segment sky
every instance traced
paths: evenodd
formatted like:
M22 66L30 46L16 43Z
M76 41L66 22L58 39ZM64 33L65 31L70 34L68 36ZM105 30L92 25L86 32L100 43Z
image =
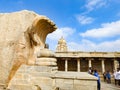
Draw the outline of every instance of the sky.
M63 36L67 43L68 49L70 51L82 51L91 52L95 51L100 52L120 52L120 0L0 0L0 13L7 13L14 12L22 10L28 10L33 11L41 15L44 15L51 19L56 25L58 29L52 33L47 36L46 43L50 44L49 45L49 49L55 51L59 39Z

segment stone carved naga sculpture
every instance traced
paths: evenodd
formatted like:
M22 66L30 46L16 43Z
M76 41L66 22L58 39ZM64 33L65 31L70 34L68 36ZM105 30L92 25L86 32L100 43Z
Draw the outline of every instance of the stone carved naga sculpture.
M6 83L7 87L9 83L11 79L12 79L16 72L22 64L33 65L35 64L36 56L37 52L39 52L40 48L44 48L46 37L47 35L55 30L56 30L56 28L55 24L46 17L44 16L34 15L34 17L31 17L35 19L33 21L24 32L20 32L20 34L15 42L14 41L12 45L13 52L13 56L11 62L13 62L11 66L11 69L10 69L6 78ZM3 75L2 77L4 77Z

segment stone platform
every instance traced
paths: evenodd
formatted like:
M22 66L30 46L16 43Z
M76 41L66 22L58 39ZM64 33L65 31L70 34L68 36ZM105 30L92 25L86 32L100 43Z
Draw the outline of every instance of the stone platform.
M97 81L96 83L97 78L84 72L64 72L56 71L57 67L43 66L32 66L22 65L19 69L14 77L11 81L9 85L9 89L12 90L57 90L57 88L59 88L58 90L81 90L79 89L84 90L97 90Z
M88 74L89 73L83 72L62 72L58 71L60 72L56 72L54 76L55 81L56 85L56 87L59 87L60 89L61 90L97 90L97 81L96 83L97 78L93 76Z

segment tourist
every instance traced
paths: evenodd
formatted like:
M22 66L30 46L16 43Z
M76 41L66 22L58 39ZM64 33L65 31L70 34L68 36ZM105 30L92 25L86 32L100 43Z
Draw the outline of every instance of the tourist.
M94 70L94 74L92 74L98 78L97 83L97 90L100 90L100 77L97 71L98 70Z
M119 86L120 86L120 68L118 68L116 74L117 81Z
M117 71L115 69L113 74L115 85L117 85L117 80L116 75Z
M106 72L106 77L107 83L111 83L111 76L109 71Z
M93 74L93 71L92 67L89 67L88 72L89 74Z
M106 82L106 72L104 72L103 75L104 82Z

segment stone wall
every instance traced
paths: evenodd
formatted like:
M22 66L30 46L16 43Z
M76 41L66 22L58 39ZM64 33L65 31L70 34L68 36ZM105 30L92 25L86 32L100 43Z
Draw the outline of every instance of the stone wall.
M56 86L60 88L60 90L97 90L97 86L96 88L97 84L96 81L92 81L86 80L88 81L84 80L76 79L74 80L73 78L69 79L63 78L60 79L59 77L57 80L56 78Z
M88 74L89 73L81 72L58 72L56 73L54 79L55 77L55 83L57 88L58 86L60 90L97 90L97 80L96 82L97 78L93 76Z

